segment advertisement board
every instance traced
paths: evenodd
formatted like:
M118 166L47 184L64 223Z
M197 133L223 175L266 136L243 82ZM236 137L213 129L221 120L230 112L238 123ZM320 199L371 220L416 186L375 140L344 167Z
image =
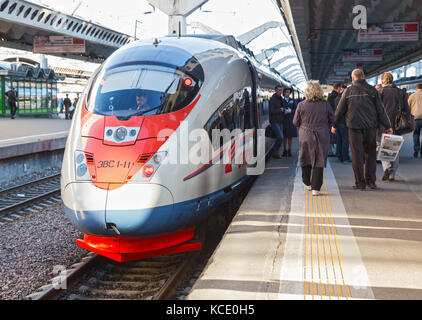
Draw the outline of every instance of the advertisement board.
M36 53L46 54L55 53L85 53L86 49L85 44L85 40L80 39L68 36L39 36L34 38L33 52Z
M383 50L381 49L354 49L350 50L344 50L343 53L343 62L378 62L383 61Z
M357 42L383 42L406 41L419 41L419 22L395 22L392 23L369 24L366 30L362 29L359 31Z

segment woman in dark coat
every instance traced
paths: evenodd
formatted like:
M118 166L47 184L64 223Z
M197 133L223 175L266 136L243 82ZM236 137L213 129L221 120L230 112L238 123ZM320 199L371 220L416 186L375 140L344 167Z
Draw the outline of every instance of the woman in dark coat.
M283 91L283 97L282 101L284 110L285 110L284 114L283 123L283 137L284 135L283 145L284 149L283 156L287 156L291 157L292 155L291 151L292 145L292 138L297 137L297 128L293 124L293 118L297 107L296 102L292 99L290 97L292 90L289 88L285 88ZM288 144L288 149L286 148Z
M326 166L330 139L329 129L334 120L334 113L329 103L323 99L323 91L317 81L308 81L308 86L305 91L306 101L301 102L298 106L294 115L293 124L299 128L300 158L300 165L302 168L302 176L304 185L307 190L312 190L312 194L316 196L320 195L323 182L323 171Z

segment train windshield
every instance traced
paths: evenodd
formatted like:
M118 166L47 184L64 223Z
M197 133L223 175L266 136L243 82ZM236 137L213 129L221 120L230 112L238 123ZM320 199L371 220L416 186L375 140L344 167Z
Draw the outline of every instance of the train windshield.
M88 111L98 114L109 116L115 116L119 118L129 118L133 116L145 116L161 114L173 112L181 109L189 105L194 99L200 88L202 81L187 73L179 68L161 65L139 64L125 65L119 66L101 71L96 78L88 95Z

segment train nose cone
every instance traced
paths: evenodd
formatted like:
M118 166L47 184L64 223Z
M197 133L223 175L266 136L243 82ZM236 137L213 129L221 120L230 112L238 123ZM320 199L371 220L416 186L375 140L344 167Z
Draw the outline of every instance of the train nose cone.
M145 184L129 183L118 189L108 191L106 209L106 223L115 225L122 236L140 236L168 232L173 210L173 197L169 190L161 185L153 184Z
M65 210L70 219L77 228L86 234L102 236L117 236L116 232L107 226L114 225L120 233L120 236L139 236L163 233L167 232L171 229L171 225L174 202L171 192L163 186L156 184L149 184L129 183L118 189L112 190L106 188L102 189L96 188L92 183L70 183L64 190L62 194Z

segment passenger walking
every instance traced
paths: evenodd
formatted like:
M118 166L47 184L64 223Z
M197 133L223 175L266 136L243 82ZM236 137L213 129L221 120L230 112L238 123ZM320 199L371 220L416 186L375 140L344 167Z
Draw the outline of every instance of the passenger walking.
M421 138L422 122L422 84L418 84L415 93L410 96L408 102L410 109L411 114L414 116L415 122L415 129L413 134L414 146L414 157L417 158L419 153L422 158Z
M65 113L65 119L69 119L69 114L70 108L72 104L71 100L69 99L68 94L66 94L66 98L64 99Z
M13 86L7 93L6 91L6 95L10 109L11 119L14 119L17 111L16 100L16 94L15 89Z
M409 114L410 112L407 100L407 96L404 91L398 88L393 82L393 75L387 72L382 75L381 81L382 87L379 91L382 102L389 119L392 125L396 123L396 118L402 110ZM388 180L393 181L395 180L395 176L399 165L399 155L394 162L388 161L382 161L382 165L384 170L384 175L382 179L384 181ZM382 134L386 129L381 125L379 132L380 133L379 140L380 140ZM394 135L398 135L398 133L393 130Z
M387 129L387 133L392 134L393 132L390 122L381 101L380 96L374 87L369 85L366 81L363 71L359 69L355 69L352 73L352 78L353 84L345 90L340 100L336 113L332 132L336 133L338 127L341 119L345 119L348 129L350 146L352 153L352 162L355 178L355 182L354 189L365 190L367 185L371 189L376 189L376 158L377 160L376 147L377 129L381 123Z
M63 113L64 106L64 102L63 98L60 98L59 107L60 105L60 113Z
M345 162L351 162L349 154L349 144L348 129L345 122L345 118L341 119L340 119L336 133L336 154L338 158L342 163ZM338 105L343 93L344 93L345 89L347 89L347 86L343 85L342 84L339 94L335 100L336 111L338 106Z
M324 100L323 91L318 82L310 80L305 91L306 100L299 104L294 115L293 124L299 128L300 160L300 165L302 169L302 177L305 189L312 190L313 197L321 194L321 189L323 182L323 171L327 163L328 151L330 140L329 128L332 124L334 119L334 114L329 103Z
M333 90L328 96L327 100L330 104L334 114L336 109L336 105L335 101L338 97L342 88L341 83L335 83L333 86ZM336 151L336 146L335 146L337 138L336 139L336 134L334 134L330 131L330 146L328 154L329 157L333 156L338 155Z
M289 97L293 91L289 88L285 88L283 91L283 105L284 109L283 130L283 137L284 135L283 145L284 151L282 157L291 157L292 155L291 151L292 147L292 142L293 138L297 137L297 128L293 124L293 120L297 105L295 101Z
M283 134L282 125L284 117L284 111L282 99L282 95L283 89L281 86L277 86L275 89L276 92L274 94L271 98L269 104L270 121L272 130L276 136L276 142L272 154L273 157L280 159L283 157L280 154L280 148L283 142Z

